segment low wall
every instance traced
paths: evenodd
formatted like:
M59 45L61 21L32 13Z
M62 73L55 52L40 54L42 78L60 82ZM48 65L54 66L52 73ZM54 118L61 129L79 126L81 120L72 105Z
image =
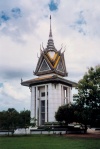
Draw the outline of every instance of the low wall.
M51 131L41 130L30 130L30 134L66 134L66 133L65 129L64 131L61 131L57 130L59 131L55 130L57 131L49 130Z
M14 132L5 130L0 130L0 135L10 135Z

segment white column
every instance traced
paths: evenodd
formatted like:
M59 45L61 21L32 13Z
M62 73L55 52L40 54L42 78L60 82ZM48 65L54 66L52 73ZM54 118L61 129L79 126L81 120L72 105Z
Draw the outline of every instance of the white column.
M66 104L65 103L65 97L64 86L62 84L62 105Z
M52 120L52 105L53 107L52 101L53 95L52 88L52 84L50 84L52 83L48 84L48 121L51 122Z
M38 123L40 127L41 121L41 101L39 96L38 104L39 114L38 112L39 116L39 120Z
M38 100L39 102L38 97L38 87L36 85L36 117L37 121L36 121L38 125L39 120L38 119L38 107L39 109Z
M69 91L69 100L70 98L69 103L72 102L72 88L70 86Z
M62 102L61 100L61 105L64 105L64 92L63 85L61 85L61 98Z
M34 118L35 116L35 87L31 87L30 91L31 89L31 118Z
M66 104L70 103L69 102L69 88L70 87L66 86L67 90L66 100Z
M47 85L45 85L45 122L47 122Z
M56 101L57 105L56 109L57 108L58 111L58 107L62 105L62 92L61 94L62 88L62 86L59 82L57 92L56 91L57 96Z
M68 96L68 105L71 101L71 87L68 87L68 92L67 90Z

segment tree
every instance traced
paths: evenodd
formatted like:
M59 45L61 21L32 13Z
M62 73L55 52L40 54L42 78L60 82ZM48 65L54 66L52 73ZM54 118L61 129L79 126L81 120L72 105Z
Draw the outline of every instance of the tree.
M70 123L77 121L76 114L75 114L77 107L75 104L69 104L61 106L60 106L57 111L55 115L56 120L62 123L63 122L67 125Z
M88 69L88 72L83 76L83 80L82 78L78 83L78 87L77 85L78 91L78 97L79 97L77 101L77 103L85 107L88 107L94 109L100 109L100 66L96 66L95 68L92 67Z
M8 134L9 134L9 130L13 131L12 132L13 135L14 129L16 129L18 122L18 117L19 115L17 111L13 108L10 108L6 111L4 111L0 112L0 122L1 120L0 125L0 129L1 129L5 130L3 129L8 130Z
M78 89L78 93L77 100L75 104L70 104L59 107L57 112L56 113L55 117L57 121L62 122L64 121L67 124L73 122L77 122L85 125L85 129L87 132L87 125L93 126L97 126L100 127L100 66L97 66L94 68L91 67L88 71L79 82L77 87Z
M14 129L19 128L28 128L26 127L30 126L30 111L28 110L24 111L26 110L19 112L21 113L17 112L14 108L10 108L6 111L4 111L0 112L0 129L5 130L10 130L14 131Z
M89 125L91 121L91 113L92 115L90 108L86 107L83 107L79 105L75 104L69 104L61 106L60 106L57 111L55 115L56 120L61 123L64 122L66 126L67 125L70 123L71 123L75 122L85 126L84 130L86 134L87 130L87 124Z
M80 80L78 84L78 95L77 104L81 106L83 110L84 109L86 113L86 115L84 112L82 116L81 114L81 118L84 114L87 119L87 124L91 125L93 127L100 127L100 65L99 65L94 68L93 67L89 68L87 73L82 77L84 78ZM86 112L87 111L89 112Z
M25 128L26 129L29 125L30 127L30 111L28 110L23 110L25 111L21 111L19 114L19 127L21 128Z

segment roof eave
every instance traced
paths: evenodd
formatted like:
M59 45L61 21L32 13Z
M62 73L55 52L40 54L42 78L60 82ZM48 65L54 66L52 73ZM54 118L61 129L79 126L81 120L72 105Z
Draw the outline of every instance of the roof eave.
M21 85L26 86L28 87L42 84L53 83L57 83L58 84L59 83L70 86L71 87L77 87L77 83L64 79L57 77L51 77L53 78L49 78L41 80L32 80L21 82Z

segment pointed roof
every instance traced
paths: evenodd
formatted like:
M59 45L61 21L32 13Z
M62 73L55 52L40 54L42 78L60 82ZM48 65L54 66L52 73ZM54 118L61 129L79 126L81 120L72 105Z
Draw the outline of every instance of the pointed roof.
M47 74L51 74L52 73L57 74L61 76L67 76L68 74L66 70L66 67L64 57L64 53L61 53L61 49L60 51L56 51L58 50L55 48L52 34L51 21L51 15L50 18L50 28L49 37L48 41L47 46L44 50L43 48L43 52L41 49L40 57L37 64L36 69L34 73L35 75L39 76Z

